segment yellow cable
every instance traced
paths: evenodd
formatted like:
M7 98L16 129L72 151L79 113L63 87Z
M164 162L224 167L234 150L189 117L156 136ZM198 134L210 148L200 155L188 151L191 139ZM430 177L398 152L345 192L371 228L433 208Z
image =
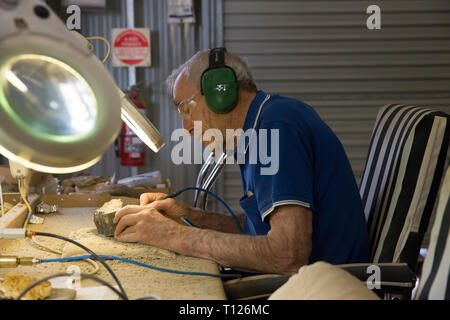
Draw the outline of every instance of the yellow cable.
M47 251L60 255L62 255L62 251L49 247L36 240L36 236L32 237L32 242L41 248ZM99 268L98 264L94 261L90 259L85 259L85 261L89 262L94 268L94 270L88 272L88 274L94 274L98 272Z
M109 59L111 52L111 47L110 42L104 37L98 36L94 36L92 37L88 37L85 39L90 40L101 40L105 42L108 48L107 54L105 58L103 59L102 63L107 63L105 62Z
M29 211L26 217L25 222L23 228L26 229L29 221L30 214L32 213L32 209L31 206L27 200L24 192L22 182L20 178L18 181L18 186L20 194L27 207Z
M94 270L87 273L90 274L96 274L98 272L99 268L98 264L94 261L90 259L88 259L84 260L90 263L94 266Z
M27 215L23 228L26 229L29 221L29 217L32 211L31 205L29 203L26 198L23 188L22 182L19 178L18 183L19 191L22 198L28 208L29 212ZM33 236L32 241L32 242L39 246L47 251L60 255L62 255L62 252L58 250L49 247L39 242ZM94 270L93 270L87 273L89 274L94 274L98 272L99 268L98 264L94 261L90 259L85 259L86 261L90 263L94 266Z
M60 255L62 255L62 251L55 249L54 249L43 244L37 240L35 236L32 237L32 242L42 248L46 250L47 251Z
M0 217L2 217L5 213L6 215L6 211L4 207L5 207L4 205L3 196L3 192L1 182L0 183L0 207L1 205L0 210ZM4 210L5 212L3 212Z

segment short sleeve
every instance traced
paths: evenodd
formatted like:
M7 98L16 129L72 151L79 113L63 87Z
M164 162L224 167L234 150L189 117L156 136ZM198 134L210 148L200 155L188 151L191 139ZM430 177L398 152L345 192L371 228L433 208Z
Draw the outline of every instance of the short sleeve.
M253 170L254 178L254 192L262 221L278 206L291 204L300 205L309 208L314 211L313 184L314 178L314 153L311 133L307 130L282 121L262 122L258 132L258 143L259 159ZM266 140L267 142L267 148L263 147Z

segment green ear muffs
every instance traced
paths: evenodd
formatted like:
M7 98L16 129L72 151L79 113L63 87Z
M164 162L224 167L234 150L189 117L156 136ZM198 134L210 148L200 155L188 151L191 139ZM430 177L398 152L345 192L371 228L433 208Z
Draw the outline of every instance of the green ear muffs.
M209 62L209 68L202 74L201 81L201 92L205 97L206 103L210 109L217 113L226 113L231 111L236 105L238 98L238 89L235 72L232 68L226 66L224 62L226 58L224 58L226 50L225 48L215 48L210 51Z

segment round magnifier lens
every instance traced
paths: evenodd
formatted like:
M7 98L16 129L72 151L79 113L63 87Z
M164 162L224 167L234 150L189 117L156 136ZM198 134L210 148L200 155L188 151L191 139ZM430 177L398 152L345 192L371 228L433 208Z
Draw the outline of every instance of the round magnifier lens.
M6 62L0 71L0 104L17 124L34 136L46 140L58 142L72 142L86 138L95 131L95 125L97 121L98 109L97 101L94 92L81 75L68 65L51 57L39 55L26 54L15 57Z

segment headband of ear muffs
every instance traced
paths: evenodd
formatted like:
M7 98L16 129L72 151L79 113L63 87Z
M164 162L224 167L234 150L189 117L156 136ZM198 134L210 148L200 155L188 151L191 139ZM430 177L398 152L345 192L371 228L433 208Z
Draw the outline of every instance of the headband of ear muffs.
M238 87L235 73L233 69L225 65L225 56L226 48L215 48L210 51L209 60L209 68L203 72L201 79L201 94L205 96L206 103L210 109L217 113L221 113L221 114L230 112L236 105L238 98Z

